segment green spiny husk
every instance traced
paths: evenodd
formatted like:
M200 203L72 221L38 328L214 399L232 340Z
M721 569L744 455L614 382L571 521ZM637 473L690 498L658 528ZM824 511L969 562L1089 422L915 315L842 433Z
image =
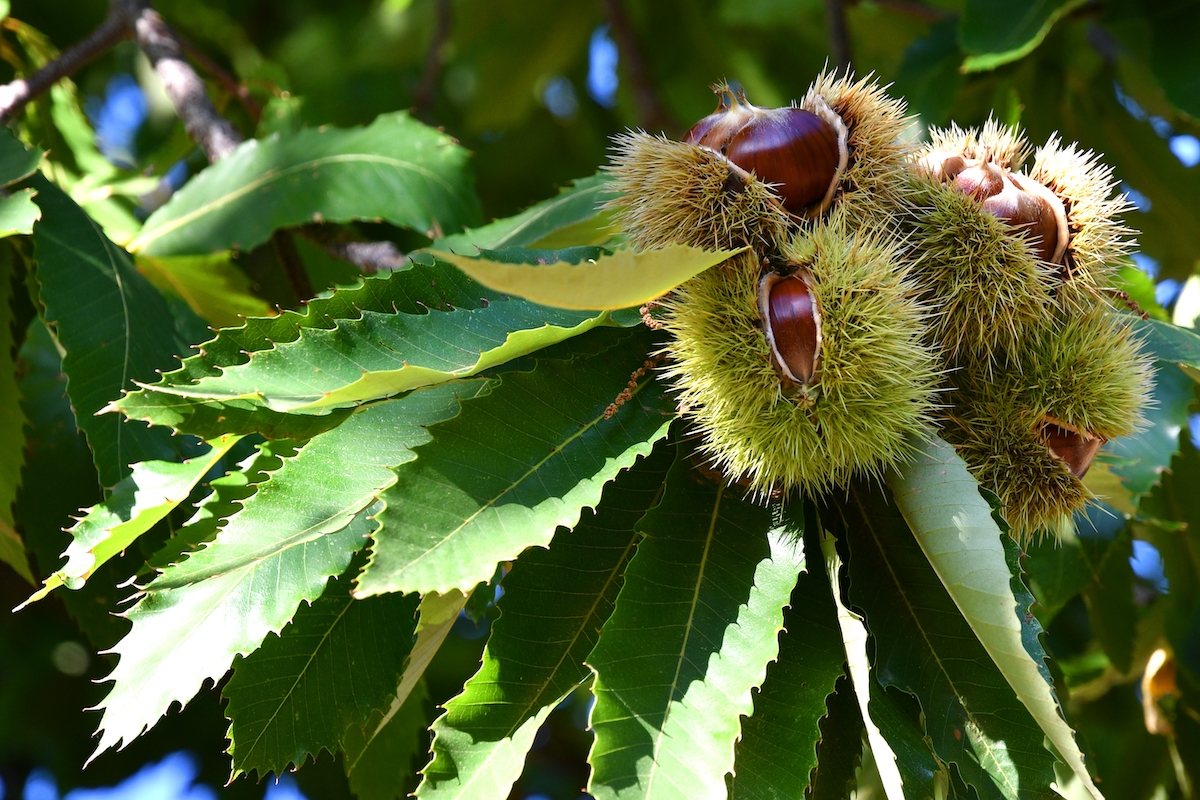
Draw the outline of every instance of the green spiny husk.
M1004 355L997 364L963 363L948 378L957 387L949 395L952 406L944 415L943 437L954 445L980 483L998 495L1014 537L1025 544L1056 528L1063 518L1083 508L1091 496L1082 482L1071 474L1064 462L1050 453L1039 431L1042 420L1048 416L1073 428L1111 439L1133 433L1143 422L1142 411L1149 399L1151 364L1124 318L1106 309L1097 308L1088 313L1064 320L1058 315L1039 326L1017 352Z
M903 460L909 450L905 437L932 419L938 374L933 353L924 343L924 310L916 300L897 245L872 233L851 232L844 215L835 212L829 221L801 233L785 250L810 272L810 288L821 313L822 341L815 384L794 400L785 397L763 332L757 298L762 266L755 255L739 256L687 282L665 301L664 325L674 337L665 350L670 359L664 373L677 389L680 411L693 422L703 436L702 453L731 479L742 481L758 494L797 489L810 494L844 483L857 473L877 474Z
M619 195L604 206L614 211L616 222L637 249L645 250L680 244L710 249L734 249L747 245L765 253L786 238L791 219L768 186L711 149L637 132L629 132L615 137L615 151L606 170L613 176L612 189Z
M857 81L850 75L839 77L835 71L825 71L814 80L799 107L812 111L815 97L821 97L846 125L849 162L841 177L834 203L853 225L880 224L894 226L896 209L904 202L905 178L915 147L905 135L913 123L904 100L892 97L869 76Z

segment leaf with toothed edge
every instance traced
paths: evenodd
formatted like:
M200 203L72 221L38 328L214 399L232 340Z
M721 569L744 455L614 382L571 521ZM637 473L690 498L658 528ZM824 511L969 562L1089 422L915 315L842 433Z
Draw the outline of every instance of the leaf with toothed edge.
M452 417L459 412L459 400L487 390L487 381L470 381L423 391L361 410L337 428L312 440L265 481L206 547L166 570L146 588L139 602L125 614L133 623L132 631L112 650L121 658L107 680L115 682L100 707L104 712L96 755L113 746L123 746L149 727L176 701L184 704L208 680L219 680L237 654L252 653L269 633L283 629L301 602L316 600L329 578L343 573L375 524L369 520L375 495L396 479L390 468L414 457L411 448L429 440L424 426Z
M319 221L346 222L357 219L378 219L434 237L477 223L482 213L467 168L469 153L446 134L417 121L404 112L381 114L367 127L342 129L325 126L243 143L235 151L191 180L149 218L128 249L150 255L195 255L230 249L249 250L267 240L273 230Z
M588 790L596 799L682 797L698 800L726 797L726 776L735 766L735 744L741 731L741 718L753 712L752 691L763 683L769 662L776 658L784 608L804 562L801 544L788 530L772 530L772 510L746 500L736 488L702 482L692 473L691 452L681 452L667 478L662 499L636 526L645 535L629 565L616 606L586 662L596 675L591 723L595 736L588 760L592 767Z
M461 693L446 704L446 711L434 724L433 759L426 768L417 796L429 800L508 796L539 729L552 710L591 674L583 663L615 601L625 568L639 537L634 525L657 502L667 470L673 459L673 448L662 447L608 484L595 513L585 511L573 530L559 528L548 550L534 549L523 554L503 580L504 591L478 673L468 680Z
M373 712L386 707L394 695L404 662L412 648L418 597L393 594L360 601L350 597L345 579L307 607L302 606L279 637L269 637L260 648L235 664L233 674L221 693L228 701L225 712L230 724L228 737L234 777L249 771L280 774L291 765L301 766L309 755L316 758L323 749L336 754L346 728L366 726Z
M573 527L584 507L595 507L604 484L645 454L665 435L675 412L652 372L635 376L629 399L609 419L605 413L643 366L655 339L641 328L598 357L569 362L543 361L529 373L506 373L490 395L465 404L462 416L430 429L433 441L418 449L416 462L396 470L397 480L381 497L387 506L379 517L382 526L373 539L370 561L357 580L357 596L393 591L470 591L478 582L490 579L498 562L515 558L527 547L546 547L558 526Z
M950 445L933 435L928 439L914 439L914 461L900 470L889 471L885 480L913 534L958 608L1013 690L1083 787L1094 799L1102 797L1088 772L1072 729L1067 725L1043 666L1029 653L1023 626L1017 614L1017 600L1010 584L1012 576L998 528L987 503L979 493L978 484Z
M97 224L60 189L36 174L31 180L38 192L37 201L45 216L35 227L33 236L38 264L37 274L46 320L64 349L63 370L69 378L67 388L79 426L87 436L102 485L113 486L128 473L128 463L155 460L180 460L182 442L167 430L148 428L140 422L127 423L115 416L95 414L136 380L151 380L157 370L175 366L177 354L187 352L190 344L177 337L175 321L162 296L134 269L127 253L107 239Z
M118 483L104 503L86 509L86 514L68 531L74 539L63 554L67 562L44 581L43 587L15 610L46 597L52 590L64 584L73 589L79 589L99 566L121 553L186 499L196 485L241 437L228 436L208 443L210 452L182 463L154 461L134 464L130 475Z
M31 584L37 585L29 566L22 538L14 526L13 506L17 499L25 458L26 437L24 429L26 421L22 408L14 358L14 341L12 299L14 287L14 274L11 248L3 247L0 251L0 562L6 563ZM4 158L5 150L0 147L0 159ZM0 134L1 142L5 134Z

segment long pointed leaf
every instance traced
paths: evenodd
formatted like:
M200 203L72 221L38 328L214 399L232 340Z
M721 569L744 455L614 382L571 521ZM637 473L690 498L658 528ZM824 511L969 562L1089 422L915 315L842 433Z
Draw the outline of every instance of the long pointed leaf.
M15 279L11 249L5 246L0 252L0 561L9 565L29 583L35 583L25 552L24 543L14 527L13 508L20 484L22 467L25 460L25 416L21 409L15 362L12 299ZM0 169L4 166L3 162L12 156L5 150L0 148ZM7 141L4 137L12 134L0 134L0 143Z
M181 463L156 461L134 464L130 475L119 482L105 502L87 509L86 514L70 531L73 541L63 554L67 562L44 581L43 587L17 609L43 598L56 588L65 584L74 590L80 588L99 566L121 553L187 498L197 483L213 468L240 437L230 436L211 442L208 453Z
M346 728L367 726L373 711L387 707L393 697L405 661L412 648L418 597L391 595L360 601L351 598L347 585L338 590L327 591L309 607L302 607L278 638L270 638L256 651L238 662L222 694L228 699L226 715L231 721L229 737L234 776L253 770L262 776L269 772L280 774L291 765L301 766L309 754L315 758L323 749L335 754Z
M105 711L98 751L128 743L163 714L173 701L187 702L206 679L217 680L229 667L235 655L252 653L269 633L283 629L301 602L314 600L323 592L327 579L343 572L373 526L366 517L375 495L395 478L388 468L413 457L410 448L429 438L422 426L457 414L459 406L455 391L471 396L482 389L482 381L429 390L366 409L339 427L315 439L269 477L207 547L167 570L147 587L144 597L127 613L134 627L114 650L122 658L107 679L116 682L100 706Z
M423 798L507 797L539 729L550 712L591 674L583 664L615 602L624 571L638 537L633 526L657 500L673 453L666 448L626 471L605 489L596 513L585 512L574 531L560 528L548 550L533 549L520 557L502 583L505 589L480 668L434 724L433 760L424 770L425 778L416 795Z
M1009 800L1055 797L1049 786L1055 780L1053 756L1042 746L1043 735L971 631L924 556L898 511L868 486L851 487L851 503L843 510L850 551L848 563L850 601L865 612L876 644L876 674L884 687L891 685L917 696L924 711L933 747L943 761L956 763L967 782L975 786L990 779Z
M886 479L901 512L925 554L971 628L1038 725L1093 798L1102 798L1088 773L1072 730L1063 719L1054 691L1025 647L1021 621L1016 613L1017 601L1010 585L1011 574L1000 538L1001 534L986 503L978 492L978 485L952 447L939 438L914 442L915 461L900 471L889 471Z
M670 471L663 499L637 526L646 534L630 564L616 607L587 662L596 674L591 724L596 736L589 758L593 769L588 790L597 798L725 798L725 776L734 768L734 750L743 717L753 712L752 690L762 684L768 663L778 654L777 635L783 625L783 611L804 559L797 540L786 531L771 531L771 510L744 501L730 487L699 484L685 454Z
M810 784L810 775L817 764L817 743L822 739L819 722L827 713L827 700L843 672L845 653L834 607L821 559L811 559L805 554L806 567L792 591L788 608L784 613L784 632L780 635L778 659L769 666L760 692L754 696L754 712L743 724L742 735L736 749L735 771L730 782L730 798L801 797ZM801 535L803 530L791 530L792 535Z
M93 220L62 191L37 175L33 180L44 217L34 228L37 273L46 319L65 351L62 370L69 376L68 390L79 426L88 437L102 485L113 486L128 473L128 463L153 460L179 460L179 441L164 429L150 429L140 422L127 423L113 415L95 416L96 412L136 380L152 380L157 370L175 366L177 353L186 353L190 344L177 336L175 322L162 297L133 267L126 252L109 241Z
M141 233L130 244L130 249L152 255L207 254L217 250L250 249L266 241L273 230L309 223L316 219L337 223L358 219L379 219L435 237L475 223L481 214L466 167L468 153L445 134L420 123L404 113L382 114L366 128L343 129L324 127L242 144L236 151L191 180L148 219Z
M627 401L610 417L606 412L643 364L652 343L639 332L600 356L572 361L542 361L532 373L505 373L500 386L485 398L464 404L464 414L431 430L433 441L417 450L418 459L397 472L397 482L381 496L388 506L380 515L381 529L375 533L370 562L358 578L359 596L391 591L470 591L478 582L489 580L498 562L515 558L526 548L547 545L558 526L573 527L583 507L595 507L604 485L665 436L673 414L662 398L663 387L651 373L636 378Z

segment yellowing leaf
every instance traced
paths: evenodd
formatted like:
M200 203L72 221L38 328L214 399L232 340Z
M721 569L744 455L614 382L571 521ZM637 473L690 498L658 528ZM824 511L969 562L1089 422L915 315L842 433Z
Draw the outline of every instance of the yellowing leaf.
M494 290L512 294L543 305L578 310L614 310L642 305L709 268L725 261L743 250L710 251L674 244L664 249L638 253L628 249L577 264L560 263L547 265L510 264L453 254L437 253L438 257L453 264L478 282Z

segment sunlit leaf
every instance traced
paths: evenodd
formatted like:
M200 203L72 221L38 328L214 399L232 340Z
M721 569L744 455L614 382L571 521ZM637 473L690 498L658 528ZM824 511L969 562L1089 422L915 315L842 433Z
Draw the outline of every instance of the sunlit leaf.
M961 67L967 72L993 69L999 66L1024 57L1040 44L1057 21L1070 11L1082 4L1085 0L1015 0L1004 4L993 3L988 0L966 0L959 28L959 37L964 49L970 54Z
M397 481L380 497L386 504L372 546L371 561L358 578L359 596L391 591L470 591L478 582L489 580L498 562L515 558L528 547L547 546L558 526L573 527L584 507L595 507L605 483L630 466L665 435L674 413L663 405L663 386L652 373L637 375L628 400L610 415L610 410L654 345L639 332L599 357L574 361L541 361L532 373L506 373L490 395L464 404L463 415L429 431L434 441L418 449L416 461L396 471Z
M5 197L0 198L0 237L4 237L19 234L27 235L32 233L34 224L41 218L41 209L33 200L37 193L34 189L26 188L15 192Z
M522 554L503 581L505 593L499 604L500 616L493 624L480 670L467 682L461 694L446 703L446 712L434 724L433 756L416 796L423 798L505 797L509 794L537 732L552 710L591 674L583 664L615 602L624 571L638 538L634 526L658 499L674 449L662 449L621 475L605 489L596 513L585 511L575 530L559 529L548 550L534 549Z
M788 531L771 530L771 510L744 500L735 488L699 482L690 470L690 454L682 454L668 476L662 501L640 521L637 528L646 534L629 565L616 606L587 662L596 674L591 725L596 735L589 759L592 769L588 790L596 799L672 797L725 798L725 776L733 769L735 747L743 717L753 711L752 690L762 684L768 663L776 657L784 609L803 563L802 546Z
M1101 797L1085 767L1071 728L1065 723L1051 685L1025 647L1021 623L1016 612L1017 603L1010 584L1011 574L990 505L978 494L978 485L952 447L938 438L913 442L917 449L914 462L901 470L889 471L886 480L911 531L965 619L1021 701L1063 759L1093 797Z
M143 230L129 245L130 250L150 255L202 255L221 250L249 250L267 240L273 230L319 221L342 222L358 219L381 219L401 227L410 228L434 238L477 222L481 213L466 166L468 153L448 136L402 113L382 114L368 127L347 129L324 127L245 142L233 153L195 177L148 219Z
M221 327L241 325L244 317L263 317L273 315L272 306L252 292L250 279L230 259L230 253L226 251L209 255L164 257L138 256L135 261L138 271L161 291L170 292L183 299L194 312L212 325Z
M546 306L575 309L619 309L639 306L667 292L676 286L741 251L706 251L681 245L673 245L663 249L637 253L627 248L613 254L577 264L520 265L438 252L438 257L450 262L481 283L495 290L516 295Z

